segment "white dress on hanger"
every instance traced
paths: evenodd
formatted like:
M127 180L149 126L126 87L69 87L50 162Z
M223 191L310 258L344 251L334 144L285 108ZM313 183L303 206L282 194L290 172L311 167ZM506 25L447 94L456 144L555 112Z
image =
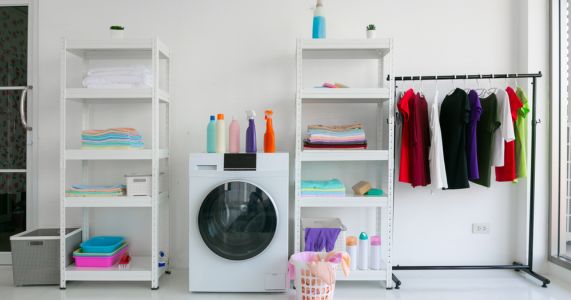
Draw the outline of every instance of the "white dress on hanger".
M497 101L497 107L498 119L500 120L501 124L499 132L494 133L492 149L492 165L495 166L500 167L504 166L505 148L505 142L509 142L515 140L515 135L512 120L509 99L509 97L506 91L502 89L497 89L496 93Z
M444 159L442 139L439 117L439 93L437 89L433 101L430 107L429 120L431 139L429 153L429 163L431 183L431 190L434 191L438 189L448 188Z

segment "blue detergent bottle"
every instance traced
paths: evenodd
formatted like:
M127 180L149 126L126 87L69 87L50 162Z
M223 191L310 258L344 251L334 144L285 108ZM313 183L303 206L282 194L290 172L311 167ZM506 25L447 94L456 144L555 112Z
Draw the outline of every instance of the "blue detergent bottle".
M324 14L322 0L317 0L316 6L314 11L312 35L313 39L322 39L326 38L326 22Z
M216 125L215 116L211 114L210 119L210 120L207 126L207 152L210 153L215 153L216 151Z
M247 153L256 153L257 151L256 131L255 124L255 115L256 117L255 111L251 110L247 111L246 112L246 113L248 121L248 127L246 133L246 148L245 148Z

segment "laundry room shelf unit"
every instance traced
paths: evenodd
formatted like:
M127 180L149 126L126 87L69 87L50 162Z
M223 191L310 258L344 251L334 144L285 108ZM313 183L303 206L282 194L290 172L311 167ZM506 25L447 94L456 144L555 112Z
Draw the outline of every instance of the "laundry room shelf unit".
M346 40L313 39L311 40L299 39L297 43L296 56L297 62L296 119L295 186L295 251L301 251L301 221L305 209L335 209L335 217L342 218L355 209L361 214L371 213L374 219L369 221L376 229L368 233L381 235L383 240L383 268L379 270L353 270L347 279L342 275L337 276L337 280L362 281L382 281L388 289L393 288L391 259L393 215L394 128L394 115L390 113L394 106L394 84L390 81L385 82L384 78L392 69L392 39ZM365 130L375 133L374 143L369 143L370 150L303 150L303 126L309 124L304 113L307 104L337 110L353 104L364 105L369 108L375 107L376 121ZM353 165L362 166L375 165L373 172L378 178L375 185L382 186L386 193L379 197L357 196L349 193L344 197L302 197L301 192L301 179L318 179L316 178L304 178L304 170L314 164L324 164L342 169ZM318 88L304 86L305 63L327 64L331 61L345 63L350 65L367 63L373 64L374 72L377 78L376 86L363 88ZM362 178L350 178L356 183ZM314 123L320 119L312 119ZM347 190L352 192L349 185Z
M168 270L159 267L159 250L169 251L169 217L170 213L168 183L170 141L169 136L171 102L170 87L172 81L170 77L171 60L169 49L157 38L135 40L64 40L61 54L60 153L60 235L64 235L67 222L77 222L77 218L70 218L71 212L81 212L83 240L90 238L90 228L99 233L107 230L94 227L99 225L90 223L90 216L115 212L101 209L117 209L117 213L128 217L132 210L147 210L151 220L139 220L150 223L150 227L136 225L137 230L149 230L150 243L146 240L136 242L146 245L137 249L130 244L132 259L129 269L120 269L116 266L105 268L81 268L66 260L65 239L61 238L60 267L61 276L60 288L65 289L68 281L149 281L152 289L158 289L160 276ZM91 126L125 127L123 118L112 118L106 114L120 111L123 117L136 120L145 130L141 131L146 149L136 150L82 150L79 145L80 130L95 129ZM111 178L123 181L122 160L127 168L133 168L152 176L151 196L90 197L67 197L65 191L71 184L102 184ZM123 67L129 65L145 65L152 71L152 86L148 88L84 88L81 82L89 69L95 67ZM110 160L113 168L103 167L107 173L97 172L96 166ZM129 229L115 228L129 240ZM166 175L167 184L159 186L159 176L162 181ZM117 168L118 173L109 176Z

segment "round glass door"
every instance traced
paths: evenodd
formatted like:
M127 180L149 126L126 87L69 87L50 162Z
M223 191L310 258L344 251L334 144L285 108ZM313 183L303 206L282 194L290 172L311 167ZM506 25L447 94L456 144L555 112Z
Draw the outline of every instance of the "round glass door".
M212 251L221 257L232 260L244 260L254 257L264 251L273 239L277 225L277 214L275 206L268 195L258 187L249 183L237 181L233 181L220 185L210 192L204 200L200 208L198 219L199 231L203 240Z

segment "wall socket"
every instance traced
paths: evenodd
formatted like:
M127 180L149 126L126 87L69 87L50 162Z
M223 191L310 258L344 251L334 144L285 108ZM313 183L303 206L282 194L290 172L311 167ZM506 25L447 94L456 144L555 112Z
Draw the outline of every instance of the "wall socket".
M472 233L475 234L489 234L490 232L490 224L488 223L473 223L472 226Z

